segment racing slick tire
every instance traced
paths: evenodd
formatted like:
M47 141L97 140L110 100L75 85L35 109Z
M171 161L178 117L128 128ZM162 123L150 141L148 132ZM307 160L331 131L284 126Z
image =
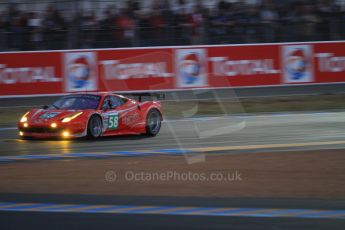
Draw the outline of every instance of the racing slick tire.
M161 127L162 117L161 113L156 109L151 109L148 113L146 119L146 135L149 136L156 136L159 132Z
M89 120L87 130L87 137L94 139L95 139L101 136L102 132L102 121L100 117L96 115L93 115Z

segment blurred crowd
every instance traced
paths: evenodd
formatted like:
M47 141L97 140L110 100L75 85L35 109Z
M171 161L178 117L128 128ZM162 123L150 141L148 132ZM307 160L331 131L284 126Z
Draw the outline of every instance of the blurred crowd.
M243 1L232 3L222 0L212 7L206 6L202 0L178 0L173 6L169 0L150 0L150 7L142 7L141 1L129 0L124 7L119 8L115 5L109 5L100 13L90 10L73 12L73 17L66 18L64 13L50 4L44 12L30 12L19 10L17 4L9 4L7 8L0 13L0 50L27 50L97 48L106 48L140 46L186 45L276 42L330 40L341 40L345 38L345 11L333 0L297 1L283 1L263 0L256 4L243 3Z

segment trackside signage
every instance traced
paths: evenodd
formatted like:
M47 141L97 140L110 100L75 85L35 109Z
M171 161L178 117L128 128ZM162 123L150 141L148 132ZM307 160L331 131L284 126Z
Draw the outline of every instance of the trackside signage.
M233 46L215 47L208 50L209 81L211 87L230 87L247 86L270 85L280 85L281 67L279 51L279 46L268 46L265 45L261 46Z
M0 53L0 96L13 95L49 94L61 93L62 89L63 79L61 73L61 54L56 52L51 53L47 52L48 53Z
M0 96L61 94L73 92L98 91L143 91L200 88L235 87L240 87L332 83L345 82L345 42L323 42L321 43L289 43L283 44L205 46L127 49L85 50L81 50L42 52L18 52L0 53Z
M172 89L175 87L174 80L173 51L169 48L158 48L156 49L135 49L103 50L97 51L99 75L99 89L103 91L121 91L144 90L157 90Z

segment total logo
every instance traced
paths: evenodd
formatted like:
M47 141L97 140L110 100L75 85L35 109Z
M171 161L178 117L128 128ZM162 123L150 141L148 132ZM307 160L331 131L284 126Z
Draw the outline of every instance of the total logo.
M97 90L97 68L95 54L92 52L79 52L75 53L65 53L65 87L67 92L86 91L92 91Z
M289 45L287 46L283 46L282 55L283 55L282 59L283 61L282 65L284 69L283 72L283 79L284 83L294 83L309 82L313 82L313 58L312 49L310 45Z
M191 87L202 87L207 86L206 74L207 72L207 63L206 54L204 49L178 49L175 56L176 58L176 64L177 86L182 88Z

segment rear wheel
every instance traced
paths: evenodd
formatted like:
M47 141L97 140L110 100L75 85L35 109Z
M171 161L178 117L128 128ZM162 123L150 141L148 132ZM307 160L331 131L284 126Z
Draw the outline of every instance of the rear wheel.
M146 120L146 135L151 136L155 136L159 133L161 126L162 117L160 113L157 109L153 109L148 112Z
M102 122L100 117L96 115L93 115L90 119L88 123L87 136L91 138L98 138L102 133Z

